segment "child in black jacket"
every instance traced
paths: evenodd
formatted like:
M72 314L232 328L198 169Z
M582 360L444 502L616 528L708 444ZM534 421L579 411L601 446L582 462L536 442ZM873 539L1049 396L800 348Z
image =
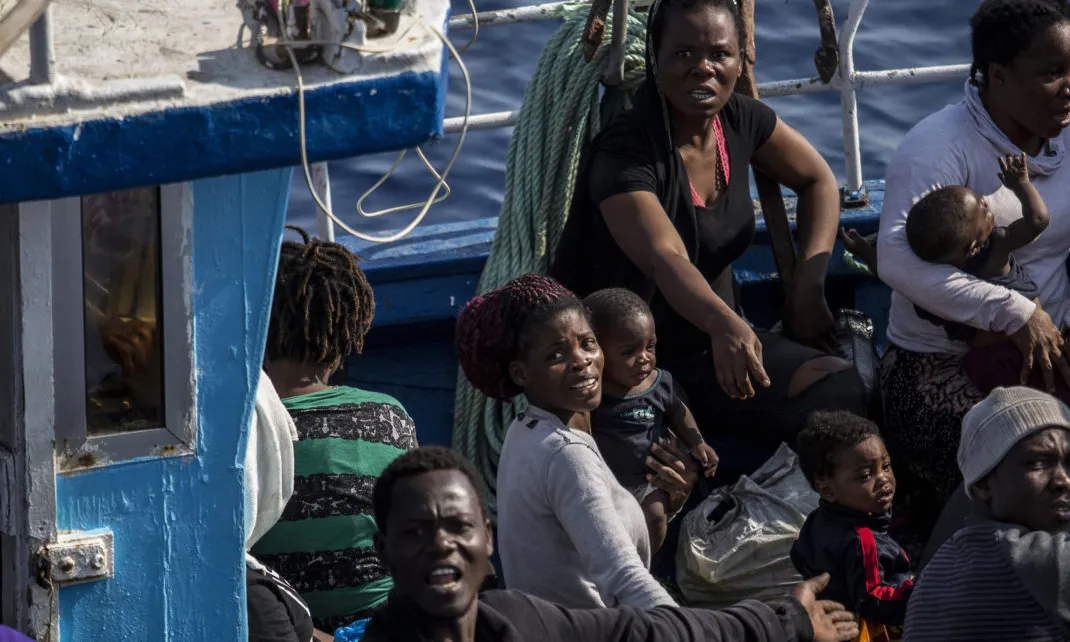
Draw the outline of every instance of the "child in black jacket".
M907 602L914 585L907 555L887 532L896 484L889 457L875 423L844 411L814 412L798 437L797 450L803 474L820 496L820 506L807 518L791 551L791 560L805 579L828 572L832 579L820 597L838 601L859 614L871 628L898 627L904 623Z

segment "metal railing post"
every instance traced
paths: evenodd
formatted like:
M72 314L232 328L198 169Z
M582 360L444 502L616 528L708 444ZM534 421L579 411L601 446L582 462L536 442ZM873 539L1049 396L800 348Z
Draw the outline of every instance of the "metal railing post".
M325 205L333 211L331 196L328 165L325 161L312 164L311 170L313 185ZM317 231L320 238L325 241L335 242L334 222L322 209L317 206Z
M862 192L863 186L857 107L857 93L853 50L855 38L864 13L868 5L868 0L852 0L839 44L840 56L840 90L846 177L845 202L865 200L865 196Z
M34 84L52 84L55 79L53 66L54 58L53 35L51 21L52 6L48 6L32 25L29 31L30 51L30 81Z
M604 84L608 86L617 86L623 81L625 52L627 31L628 9L629 0L613 0L613 18L611 48L604 79Z

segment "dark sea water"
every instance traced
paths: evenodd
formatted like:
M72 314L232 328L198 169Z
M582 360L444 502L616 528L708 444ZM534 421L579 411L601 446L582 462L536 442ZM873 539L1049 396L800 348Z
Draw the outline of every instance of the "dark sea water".
M862 23L854 48L857 71L961 63L969 62L968 20L979 0L872 0ZM478 40L463 56L473 81L473 114L519 109L528 81L544 45L560 23L554 20L481 29ZM935 84L866 88L859 93L859 117L864 178L879 178L902 135L925 115L961 98L963 81ZM444 223L497 215L503 196L508 143L511 129L470 132L448 179L453 196L430 211L423 224ZM756 0L757 46L757 74L759 82L816 76L812 58L819 41L814 5L810 0ZM802 132L826 158L842 181L844 174L842 131L838 93L773 98L767 101L785 122ZM356 215L355 201L390 167L396 154L388 153L330 163L333 210L353 227L368 232L402 228L416 212L404 212L367 220ZM435 182L413 153L408 155L401 169L364 205L366 209L377 210L426 198ZM291 222L315 230L315 208L300 170L295 172L288 216ZM451 66L447 116L464 115L464 83L455 64ZM448 135L443 141L424 147L431 162L440 169L447 163L457 139ZM532 4L531 0L494 1L475 0L480 11ZM832 0L839 25L846 18L849 0ZM466 2L453 0L454 15L470 11ZM468 30L454 35L454 42L462 46L472 34Z

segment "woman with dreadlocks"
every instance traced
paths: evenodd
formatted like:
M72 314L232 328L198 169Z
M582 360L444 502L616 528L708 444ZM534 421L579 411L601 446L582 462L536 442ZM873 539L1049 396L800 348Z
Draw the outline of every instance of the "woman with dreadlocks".
M529 405L509 426L499 461L497 478L499 548L506 585L573 609L628 605L643 608L676 604L649 572L651 553L649 535L642 509L633 495L619 484L599 453L591 433L589 415L601 402L603 356L582 302L562 285L547 277L528 274L468 303L459 315L456 337L459 362L474 388L495 399L510 399L523 393ZM655 445L648 461L651 483L667 492L678 510L696 477L666 445Z
M981 330L1006 335L1011 341L1009 358L1016 359L1025 381L1031 365L1041 370L1050 389L1056 377L1070 377L1062 331L1070 327L1070 284L1065 266L1070 239L1070 132L1070 7L1065 0L986 0L971 19L973 63L963 100L925 118L907 133L889 164L877 252L880 276L893 290L888 330L889 348L882 362L882 383L887 421L884 432L893 456L918 481L917 497L932 500L920 513L923 536L962 479L956 460L964 415L985 396L970 381L962 369L967 343L950 339L943 328L918 316L914 304L940 317ZM1022 207L1013 192L999 183L997 160L1003 155L1026 153L1030 179L1050 210L1050 226L1030 244L1014 252L1014 258L1040 290L1037 301L953 267L924 262L913 253L907 237L907 214L913 201L936 185L966 187L983 196L989 213L987 225L1006 226L1022 216Z
M835 176L816 150L763 103L733 92L742 67L743 23L735 0L658 0L649 11L646 48L646 80L634 99L634 107L610 123L588 149L570 216L551 274L583 296L603 287L627 287L648 300L659 332L658 358L688 393L699 428L713 444L725 433L774 449L782 440L792 444L810 409L837 408L865 413L865 395L861 379L848 362L828 354L833 318L824 297L824 280L837 231L839 194ZM750 247L756 226L747 176L751 166L797 192L801 260L788 296L783 325L792 337L754 329L742 313L731 264Z
M295 423L299 439L295 446L294 495L278 523L252 549L258 559L284 577L306 600L317 629L331 632L364 617L385 601L393 583L373 550L374 522L371 493L377 477L395 457L417 446L413 421L398 401L389 396L346 386L331 386L329 381L347 355L360 352L375 311L373 293L355 255L340 244L312 239L302 230L295 228L302 241L285 241L282 246L271 313L264 367Z

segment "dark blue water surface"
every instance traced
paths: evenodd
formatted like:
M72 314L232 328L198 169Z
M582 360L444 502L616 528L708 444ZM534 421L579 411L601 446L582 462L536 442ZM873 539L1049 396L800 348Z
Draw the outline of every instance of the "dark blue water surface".
M979 3L975 0L936 3L929 0L874 0L865 15L855 46L856 69L866 70L963 63L969 60L968 19ZM556 20L485 28L463 57L473 80L473 114L518 109L543 46L560 23ZM927 114L961 98L963 81L865 89L859 93L859 116L864 177L879 179L902 134ZM471 132L448 178L453 193L450 199L435 206L423 221L427 224L452 222L497 215L503 197L508 143L511 129ZM757 0L757 77L762 81L816 76L812 58L819 41L814 6L810 0ZM826 158L841 181L844 177L843 140L838 93L826 93L768 99L783 121L802 132ZM401 228L410 221L416 212L406 212L370 219L358 217L354 202L391 166L396 154L388 153L330 163L334 212L356 229L369 232ZM426 198L435 183L414 154L409 154L400 170L363 206L374 211ZM289 214L290 222L315 229L315 208L300 170L295 171ZM464 114L464 80L454 63L451 68L447 117ZM424 147L430 161L441 170L451 155L457 138L448 135L443 141ZM475 1L480 11L532 4L538 0ZM840 25L847 15L849 0L834 0L833 6ZM454 15L470 11L465 0L452 0ZM453 41L463 46L472 33L468 31L456 33Z

